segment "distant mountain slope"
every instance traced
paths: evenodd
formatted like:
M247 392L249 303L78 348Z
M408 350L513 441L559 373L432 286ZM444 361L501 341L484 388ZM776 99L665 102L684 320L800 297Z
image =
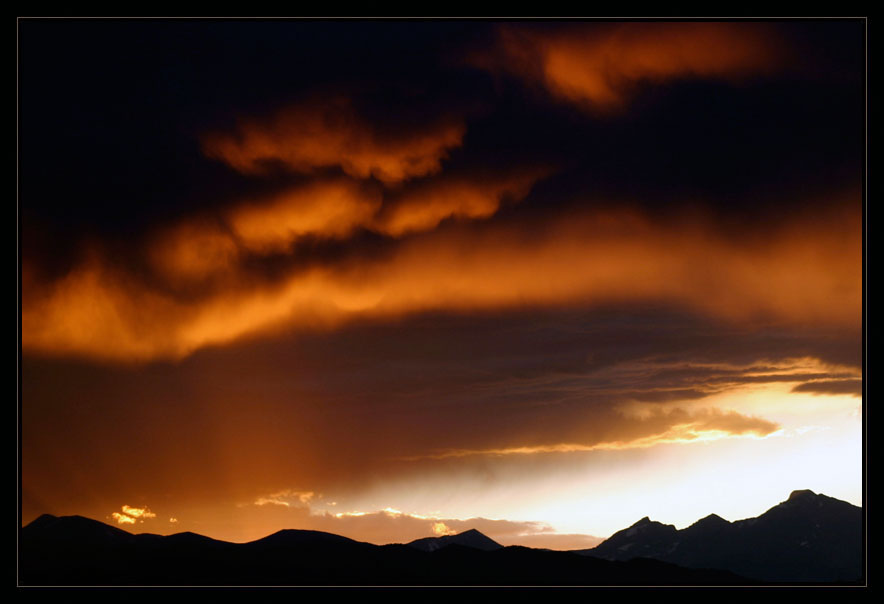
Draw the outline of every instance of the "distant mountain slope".
M500 546L477 531L468 531L447 542L435 551L425 551L419 546L397 544L381 546L358 542L337 535L312 531L285 530L246 544L233 544L186 533L169 536L134 535L86 518L42 516L21 530L19 566L21 584L26 585L740 585L748 581L725 571L688 569L655 560L611 561L569 553Z
M855 582L862 577L862 509L840 500L804 490L793 492L788 499L756 518L729 522L713 514L682 530L644 518L628 528L620 531L596 547L579 553L606 559L624 561L639 557L651 558L693 568L721 568L745 576L767 581L792 582Z
M469 547L485 551L492 551L504 547L478 531L474 529L469 530L458 534L435 537L431 537L419 539L408 543L409 546L427 552L431 552L453 544Z

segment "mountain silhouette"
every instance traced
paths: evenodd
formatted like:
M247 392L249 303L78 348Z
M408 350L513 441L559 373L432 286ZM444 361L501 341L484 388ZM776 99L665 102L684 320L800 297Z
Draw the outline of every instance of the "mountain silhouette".
M435 551L453 544L485 551L492 551L504 547L475 529L471 529L461 533L437 537L431 537L419 539L408 543L409 546L423 551L430 552Z
M862 508L809 490L793 491L788 499L755 518L729 522L712 513L683 530L645 518L616 533L596 547L578 553L611 560L625 561L639 557L654 559L688 567L725 569L743 576L770 582L859 582L863 575L862 532Z
M19 544L19 582L24 585L667 585L735 585L777 583L860 583L863 577L862 508L806 490L793 492L788 499L756 518L730 522L712 513L683 530L645 518L617 533L593 549L564 552L501 545L474 529L448 536L419 539L407 544L373 545L326 532L286 529L244 544L228 543L188 532L171 535L135 534L80 516L57 517L45 514L21 529Z
M743 585L751 582L728 571L690 569L657 560L610 561L576 554L515 546L503 547L476 531L405 544L375 545L316 531L284 530L253 542L238 544L219 541L191 533L162 536L150 534L136 535L80 516L61 517L43 515L20 531L19 578L22 585L222 585L696 585Z

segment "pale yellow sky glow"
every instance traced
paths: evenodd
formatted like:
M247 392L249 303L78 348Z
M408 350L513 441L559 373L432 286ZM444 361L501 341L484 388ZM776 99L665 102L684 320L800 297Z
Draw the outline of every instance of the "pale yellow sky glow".
M646 447L581 449L552 446L532 453L549 458L550 473L520 477L513 468L495 467L495 455L489 455L483 471L493 479L488 482L465 470L455 488L450 473L436 481L431 475L411 479L400 487L388 485L354 498L353 505L363 510L380 509L380 502L394 502L407 513L422 514L431 506L439 518L467 518L472 516L545 521L558 532L607 536L645 516L682 528L713 512L731 521L759 515L786 497L793 490L808 488L861 506L861 399L851 396L818 396L789 392L794 383L751 385L705 400L702 405L748 412L765 411L765 417L779 422L782 427L765 438L721 436L674 443L663 441ZM530 456L526 450L512 449L515 458Z
M160 524L151 508L125 505L107 516L117 524L163 534L191 530L234 541L249 541L284 527L323 530L378 543L401 541L477 528L504 543L523 543L552 548L587 547L645 516L682 528L713 512L731 521L759 515L788 496L791 491L808 488L861 506L861 397L846 395L822 395L791 391L798 381L739 384L697 401L676 401L668 404L691 409L693 413L743 414L776 424L775 429L762 434L711 430L680 439L690 427L676 425L666 433L624 443L602 443L598 445L556 445L462 452L407 460L404 474L360 488L325 493L298 489L281 489L256 495L251 504L216 502L210 506L175 505L156 508L170 521ZM746 372L757 375L804 375L823 367L815 358L782 362L770 371ZM637 418L654 413L656 404L626 404L626 415ZM420 473L408 473L407 464L420 462Z

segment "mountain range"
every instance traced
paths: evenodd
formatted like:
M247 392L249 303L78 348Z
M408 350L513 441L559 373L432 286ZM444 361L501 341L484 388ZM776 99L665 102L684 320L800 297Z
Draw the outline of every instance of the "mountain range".
M640 557L655 559L693 568L712 568L725 569L746 577L773 582L855 582L862 576L862 509L846 502L807 490L793 491L788 499L755 518L729 522L713 513L682 530L643 518L628 528L618 532L594 548L577 552L581 554L611 560L628 560Z
M591 550L564 552L501 545L474 529L457 534L415 540L407 544L375 545L324 532L288 529L249 543L230 543L187 532L173 535L133 534L85 517L43 515L21 529L19 544L19 583L23 585L742 585L769 582L824 583L858 583L862 577L862 509L845 502L800 490L760 517L731 523L712 515L683 530L644 518Z

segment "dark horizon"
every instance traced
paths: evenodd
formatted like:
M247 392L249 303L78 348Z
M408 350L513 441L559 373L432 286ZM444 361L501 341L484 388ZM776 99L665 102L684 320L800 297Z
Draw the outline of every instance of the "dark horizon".
M228 543L185 531L164 537L148 533L134 534L82 516L56 517L44 514L21 530L22 563L20 577L25 585L78 584L180 584L251 585L348 584L549 584L672 585L689 583L708 585L814 584L853 585L863 583L866 571L862 549L862 508L803 489L758 517L731 523L712 513L682 531L644 518L592 549L559 552L515 546L505 547L474 529L451 535L379 546L320 531L285 529L244 544ZM504 570L513 562L523 570Z

